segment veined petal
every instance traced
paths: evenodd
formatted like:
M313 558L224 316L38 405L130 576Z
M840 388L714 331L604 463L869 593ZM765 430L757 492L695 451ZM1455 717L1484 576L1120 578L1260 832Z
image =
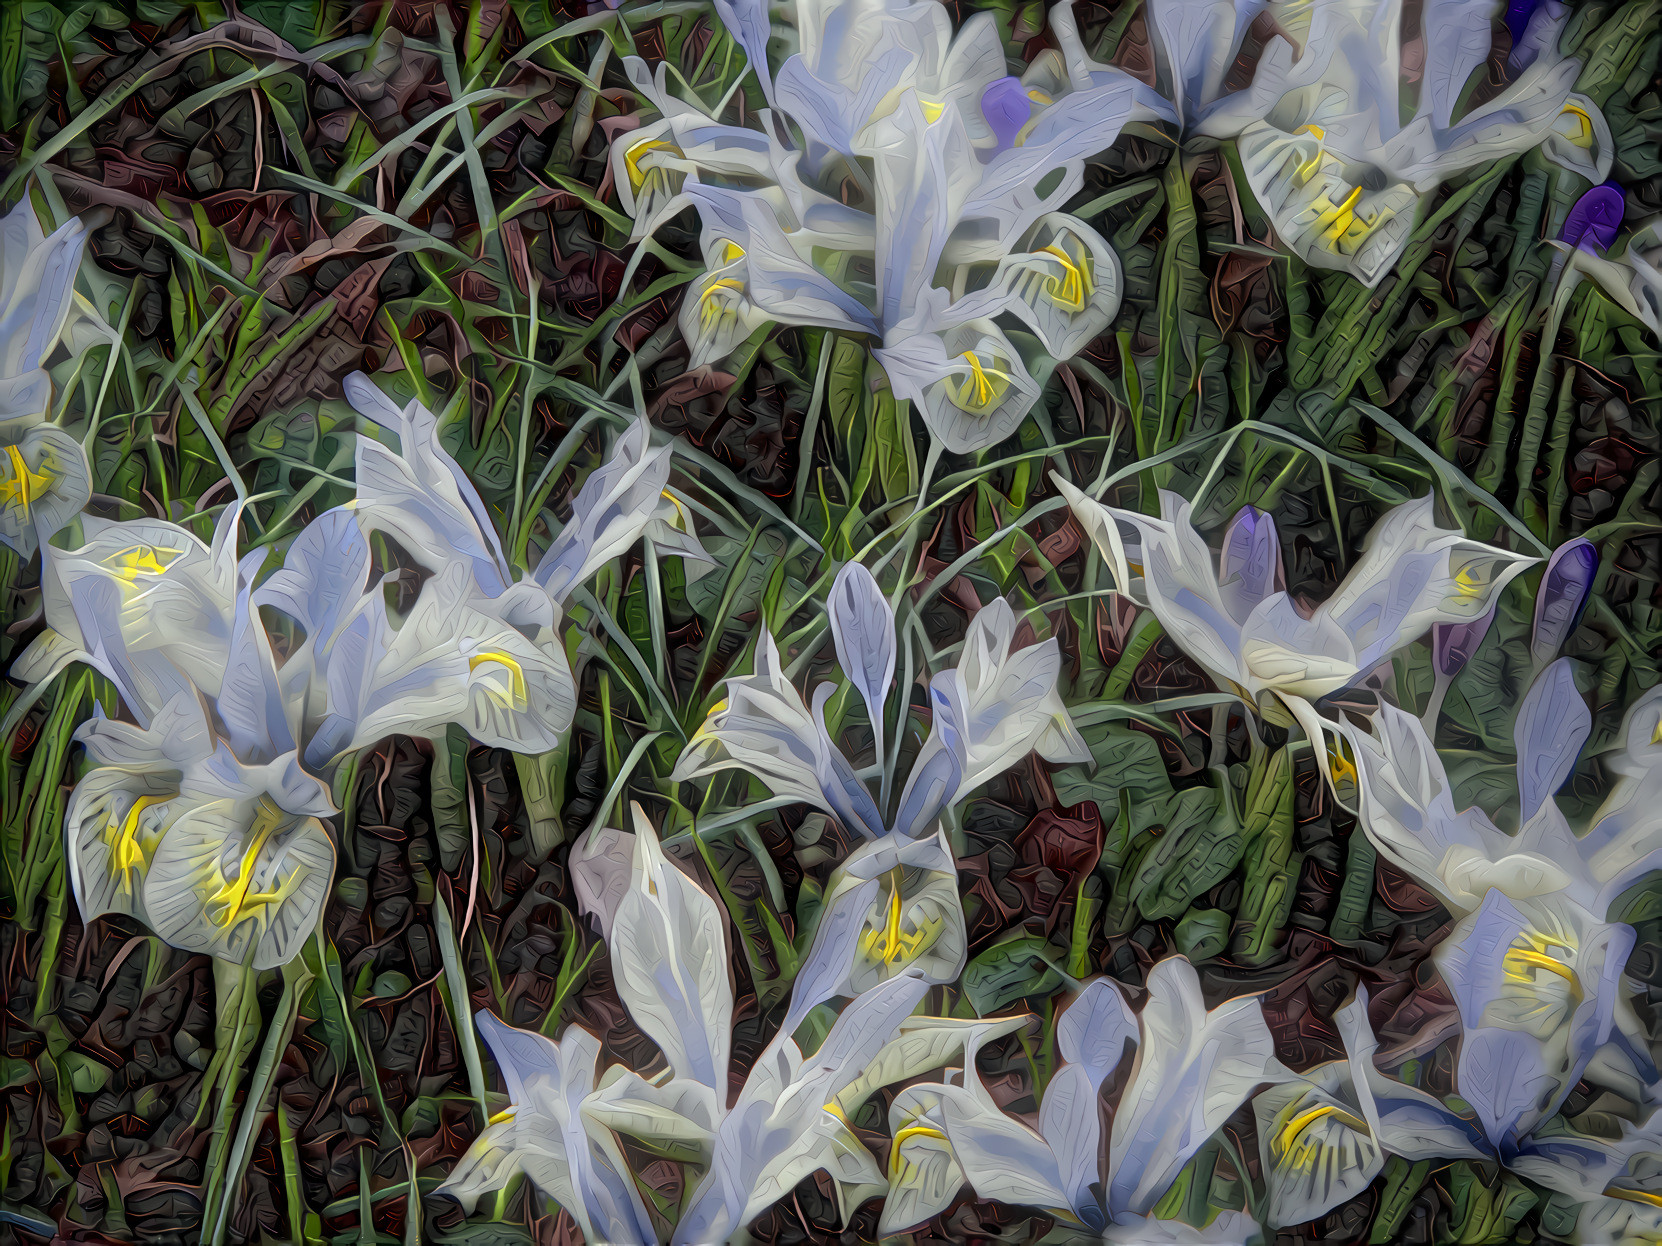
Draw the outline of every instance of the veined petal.
M979 1197L1019 1205L1037 1206L1071 1219L1077 1219L1056 1154L1043 1136L1000 1110L980 1080L975 1061L984 1036L978 1036L966 1045L963 1060L963 1085L932 1087L940 1097L939 1113L954 1155Z
M1016 349L991 320L971 319L934 332L902 330L890 333L873 355L885 369L895 394L917 404L932 435L951 453L969 454L994 445L1015 433L1041 392Z
M598 827L586 832L573 846L567 862L581 912L594 918L604 939L610 944L616 912L631 885L636 849L633 833L610 828Z
M1475 1108L1486 1135L1504 1159L1516 1153L1525 1137L1558 1109L1598 1047L1610 1038L1622 971L1636 937L1631 926L1603 922L1564 896L1551 896L1515 901L1492 889L1477 912L1466 917L1434 954L1439 970L1454 992L1464 1029L1457 1073L1458 1092Z
M1179 122L1185 129L1221 96L1224 79L1236 59L1248 28L1265 6L1265 0L1157 0L1149 6L1149 32L1167 78L1170 96L1176 105Z
M1127 1042L1135 1043L1139 1032L1135 1015L1130 1011L1121 988L1110 979L1098 978L1086 984L1056 1022L1056 1051L1065 1062L1048 1083L1040 1107L1039 1130L1057 1157L1062 1183L1071 1207L1081 1215L1096 1205L1088 1187L1099 1178L1100 1119L1099 1096L1102 1083L1115 1071L1124 1055Z
M1372 735L1341 721L1331 726L1349 742L1356 758L1361 799L1360 815L1363 831L1385 857L1430 887L1457 915L1469 912L1484 900L1478 881L1470 877L1468 862L1489 865L1514 857L1511 889L1524 894L1538 894L1565 886L1570 877L1561 866L1544 859L1524 859L1519 845L1502 832L1478 809L1455 813L1450 780L1420 720L1388 704L1382 704L1374 718Z
M1072 358L1109 327L1121 301L1122 274L1118 258L1104 239L1082 221L1058 211L1041 216L1018 247L1001 261L990 286L1006 295L1009 309L1030 325L1050 355L1060 361Z
M701 887L667 860L643 811L633 804L635 856L630 889L618 903L612 927L613 968L619 993L637 1024L658 1045L675 1074L710 1087L720 1100L725 1097L733 1001L723 910Z
M729 262L712 266L690 286L681 306L679 324L689 349L688 368L692 369L721 363L759 328L773 320L773 316L759 308L750 298L748 283L749 264L742 254L738 254Z
M1234 517L1223 535L1217 576L1221 600L1232 618L1242 625L1259 604L1271 595L1285 591L1284 565L1273 516L1252 506L1245 506Z
M1403 180L1381 180L1373 166L1352 161L1328 147L1321 119L1300 116L1287 131L1267 122L1252 122L1240 133L1239 146L1244 172L1255 197L1269 214L1280 241L1311 266L1349 272L1366 286L1375 286L1395 264L1409 242L1419 198L1413 187Z
M1457 531L1436 526L1431 495L1393 507L1371 531L1361 559L1331 598L1318 611L1337 622L1354 641L1358 667L1364 670L1424 633L1435 623L1463 622L1482 617L1504 586L1539 559L1514 554L1467 538Z
M1347 1066L1341 1061L1320 1066L1300 1077L1266 1089L1254 1098L1261 1155L1270 1196L1262 1218L1272 1228L1308 1223L1359 1194L1384 1167L1385 1153L1361 1112Z
M1108 1180L1109 1216L1147 1215L1194 1153L1261 1082L1279 1082L1289 1074L1274 1056L1274 1044L1256 997L1231 999L1209 1013L1204 1006L1196 970L1185 960L1172 956L1158 963L1148 976L1149 999L1140 1015L1141 1036L1134 1073L1113 1121Z
M891 1137L888 1190L879 1222L879 1235L901 1233L944 1212L955 1200L966 1179L946 1136L940 1110L942 1087L922 1084L904 1088L890 1105L889 1118Z
M1367 1020L1367 991L1359 985L1352 1001L1335 1013L1334 1019L1346 1051L1356 1098L1373 1134L1385 1151L1415 1161L1426 1158L1486 1158L1489 1154L1481 1131L1473 1120L1457 1115L1431 1094L1385 1076L1373 1062L1378 1043Z
M960 207L959 218L987 222L993 235L1006 246L1026 231L1038 217L1065 204L1083 184L1083 160L1110 147L1128 120L1170 115L1170 107L1145 85L1113 66L1095 66L1086 82L1054 101L1043 101L1012 146L993 157L984 168L979 185ZM1051 175L1059 169L1063 175L1051 185Z
M659 1155L682 1162L708 1164L714 1143L714 1126L723 1112L712 1089L690 1079L674 1078L660 1085L648 1081L616 1064L609 1069L595 1092L583 1101L582 1112L595 1125L629 1136Z
M672 458L669 446L650 447L650 428L643 417L620 436L608 460L586 478L572 503L572 517L540 560L533 576L555 602L563 602L573 588L591 577L602 566L627 550L655 523L674 516L679 508L666 494ZM689 532L690 544L677 551L710 560Z
M1458 97L1474 70L1487 59L1490 51L1492 22L1500 7L1497 0L1426 0L1421 11L1425 61L1421 82L1421 111L1428 110L1433 126L1440 130L1449 127Z
M1591 909L1605 913L1611 901L1645 874L1662 864L1662 839L1656 832L1662 825L1662 725L1662 689L1652 689L1629 709L1624 726L1625 747L1606 763L1619 777L1598 813L1593 828L1577 845L1588 875L1598 890Z
M26 559L78 514L91 497L91 474L81 442L55 426L42 425L26 429L15 442L0 446L0 541Z
M0 221L0 343L0 377L19 377L39 369L58 341L73 307L73 281L83 256L86 231L80 220L71 219L46 237L27 197Z
M847 1005L813 1057L804 1059L787 1029L781 1030L756 1061L733 1108L722 1121L711 1165L688 1199L672 1241L673 1246L696 1246L729 1240L755 1213L788 1193L798 1179L824 1167L845 1190L878 1192L887 1187L881 1170L828 1105L865 1070L926 993L928 986L917 974L901 974L864 993Z
M503 1024L486 1011L478 1013L475 1020L507 1082L512 1106L484 1131L438 1191L455 1198L470 1210L480 1194L501 1188L520 1171L573 1216L588 1241L650 1246L659 1239L615 1139L582 1110L593 1097L599 1041L578 1026L569 1027L559 1042Z
M1061 666L1061 653L1054 637L1012 653L1016 622L1008 603L1000 597L981 609L971 621L957 667L936 677L956 686L952 701L962 714L956 725L962 737L965 764L959 787L960 792L970 792L1036 750L1048 760L1059 764L1088 761L1091 756L1072 723L1056 686Z
M430 737L455 722L482 744L528 752L545 752L558 746L575 710L575 691L569 666L556 638L535 642L497 615L492 600L480 596L466 565L454 561L425 584L413 610L391 640L372 672L348 748L363 747L393 733Z
M915 974L931 985L956 981L967 955L967 935L953 857L941 830L932 835L915 841L889 835L861 846L834 872L826 887L823 909L813 942L796 977L791 1006L782 1028L792 1033L814 1006L838 995L858 996L875 986L903 974Z
M158 936L174 946L262 969L276 968L290 960L310 936L327 898L335 863L334 846L320 820L288 813L266 792L250 792L246 795L186 804L163 833L145 878L143 900L147 920Z
M744 254L746 265L746 291L755 307L779 323L821 327L857 333L877 333L879 324L869 308L801 256L771 204L761 193L702 184L689 184L684 192L699 210L706 238L705 253L711 252L711 238L734 245Z
M1550 799L1569 777L1592 726L1591 714L1574 681L1572 664L1569 659L1558 659L1537 677L1520 706L1514 729L1520 802L1520 822L1527 826L1540 806Z
M177 694L197 691L217 696L227 661L237 588L236 562L223 526L236 523L229 511L212 549L180 526L149 518L116 524L83 520L88 539L81 548L52 554L50 572L57 582L46 591L50 624L65 636L78 636L88 662L114 682L125 703L141 724Z

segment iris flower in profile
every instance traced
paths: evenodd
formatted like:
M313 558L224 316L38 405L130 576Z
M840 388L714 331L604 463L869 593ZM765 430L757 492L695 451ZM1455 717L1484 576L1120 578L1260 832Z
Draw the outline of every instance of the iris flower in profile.
M769 21L765 2L717 5L775 104L801 135L800 143L723 126L669 95L641 66L630 68L638 92L656 106L663 120L620 137L613 153L613 176L639 224L690 204L699 210L706 272L683 300L682 327L694 366L719 362L764 323L816 326L869 337L897 395L916 403L939 446L958 453L982 449L1012 434L1037 399L1041 386L1030 369L1041 357L1068 359L1108 326L1120 302L1120 270L1112 250L1089 225L1059 210L1083 185L1083 159L1109 147L1127 121L1167 111L1157 96L1120 70L1088 64L1069 19L1056 29L1063 62L1036 69L1031 82L1009 76L993 14L975 15L954 35L946 9L932 0L800 0L796 17L800 48L773 76L765 58ZM1006 332L1019 324L1033 336L1019 341Z
M1633 1135L1615 1141L1579 1135L1556 1118L1565 1099L1582 1078L1621 1071L1636 1086L1654 1081L1655 1071L1621 977L1636 937L1631 925L1605 920L1613 899L1662 864L1660 823L1662 693L1648 694L1628 714L1624 746L1609 764L1619 778L1586 835L1574 834L1552 796L1569 776L1591 728L1591 715L1575 686L1570 659L1559 659L1541 673L1520 706L1516 726L1519 830L1508 836L1479 809L1455 810L1448 775L1418 720L1386 704L1376 712L1371 733L1343 725L1357 758L1363 829L1383 855L1430 887L1458 921L1433 956L1458 1005L1463 1029L1455 1085L1472 1109L1484 1153L1543 1185L1583 1198L1595 1196L1620 1170L1634 1144Z
M1498 5L1480 0L1427 0L1411 33L1421 44L1418 100L1405 121L1404 86L1409 81L1401 0L1359 6L1346 0L1291 0L1266 6L1284 37L1272 38L1257 63L1250 88L1259 115L1237 132L1242 164L1253 193L1269 214L1281 241L1310 264L1347 271L1368 286L1376 285L1403 254L1423 199L1444 180L1495 160L1539 148L1546 157L1595 183L1603 181L1615 153L1610 131L1596 104L1572 91L1581 63L1557 53L1557 38L1568 10L1543 10L1504 90L1477 105L1461 105L1470 78L1491 56L1491 28ZM1217 5L1162 0L1161 8L1209 10Z
M1210 1235L1156 1220L1152 1211L1189 1159L1258 1086L1294 1076L1273 1056L1274 1044L1256 997L1237 998L1207 1011L1194 967L1178 956L1156 963L1146 980L1149 997L1140 1014L1132 1014L1117 983L1101 978L1086 985L1057 1021L1056 1046L1064 1062L1044 1093L1037 1131L1003 1113L983 1086L974 1064L981 1035L966 1044L958 1082L921 1083L902 1092L894 1102L889 1201L883 1217L884 1231L897 1232L937 1214L953 1201L966 1180L979 1197L1040 1208L1113 1241L1244 1241L1254 1227L1232 1214ZM1106 1167L1098 1171L1099 1140L1098 1091L1119 1065L1128 1042L1137 1045L1133 1070L1114 1116Z
M48 550L43 595L48 629L14 664L14 675L38 686L72 661L83 661L112 682L134 723L95 716L75 733L96 764L71 793L66 819L68 873L85 921L111 911L136 917L172 945L264 969L289 961L316 924L332 882L335 849L322 821L336 813L326 781L303 767L301 706L284 694L268 637L253 601L253 579L264 551L238 562L234 540L239 507L225 511L211 544L164 520L85 521L88 543L72 551Z
M1368 993L1359 986L1354 997L1333 1018L1346 1052L1343 1059L1325 1063L1260 1092L1253 1100L1267 1194L1264 1222L1275 1229L1313 1221L1367 1189L1392 1154L1414 1162L1424 1159L1486 1158L1475 1123L1455 1115L1435 1096L1386 1076L1374 1065L1377 1042L1367 1020Z
M85 228L77 218L68 221L48 237L44 235L27 198L0 220L0 541L26 558L71 521L91 497L91 473L79 441L47 421L53 386L43 363L66 336L72 350L81 351L111 338L108 328L72 290L85 245Z
M1272 517L1248 507L1231 521L1217 562L1190 522L1190 502L1163 490L1160 520L1098 503L1058 476L1052 476L1079 521L1108 562L1120 590L1151 609L1175 644L1203 667L1215 682L1260 712L1298 721L1324 762L1323 721L1312 703L1352 684L1434 626L1481 619L1506 583L1535 562L1436 526L1431 495L1392 508L1376 525L1358 562L1329 599L1307 612L1285 591L1280 550Z
M586 479L573 502L573 520L554 539L528 578L515 579L485 503L465 473L438 442L437 418L416 401L398 409L359 373L346 378L346 394L360 413L400 437L398 453L368 438L358 439L357 497L348 510L360 533L382 532L432 574L405 618L390 619L381 593L364 595L348 614L332 614L328 630L305 629L347 660L332 662L332 680L308 667L307 702L319 722L308 758L318 764L394 733L434 737L456 722L480 744L543 753L559 745L576 709L575 685L558 630L569 593L644 535L666 552L702 564L710 561L694 535L682 529L682 510L667 492L670 450L650 447L644 421L621 436L610 458ZM322 550L291 548L291 563L262 598L302 622L341 583L363 584L369 570L367 545L343 533ZM349 568L326 556L351 551Z
M67 665L83 661L112 681L133 724L96 718L77 734L97 765L75 788L67 819L71 878L85 918L116 911L139 918L173 945L266 969L287 961L315 926L330 886L335 851L322 821L335 813L328 787L343 758L392 734L435 737L456 723L481 743L531 752L554 748L571 720L572 676L555 630L566 594L644 533L684 557L704 557L696 539L673 525L679 508L665 495L669 451L648 451L644 424L633 429L578 493L575 519L555 538L529 579L513 580L481 498L436 440L436 419L415 404L400 413L359 377L348 381L349 396L400 427L401 452L359 439L357 501L320 515L290 542L281 567L261 581L265 550L236 557L240 504L226 508L209 543L175 523L146 519L120 523L84 518L85 545L68 551L48 546L43 572L44 631L14 664L12 674L32 686L12 715ZM391 618L368 539L376 531L429 562L430 575L404 617ZM290 617L303 638L279 665L260 609Z
M922 972L929 983L951 983L962 969L967 943L954 860L939 821L965 795L1035 751L1052 762L1087 761L1092 756L1072 724L1055 685L1062 660L1054 638L1012 653L1016 619L1001 599L981 609L972 621L957 668L938 672L931 681L932 725L890 815L886 815L824 727L823 708L835 685L820 684L810 708L784 675L775 643L765 631L758 638L752 675L727 680L728 694L691 740L671 777L682 782L737 768L762 779L778 796L798 799L825 811L865 841L838 867L827 884L824 908L807 963L825 974L824 990L848 993L909 971ZM841 669L863 699L878 743L896 659L893 613L868 569L850 562L839 573L829 597L831 626ZM791 1029L806 1015L809 992L798 995L786 1024Z
M850 1130L848 1119L880 1086L919 1075L952 1059L978 1024L911 1015L928 987L916 973L903 974L862 991L848 1002L816 1051L804 1054L787 1025L750 1064L730 1109L732 993L723 909L665 855L650 824L636 804L633 832L606 831L600 844L579 844L574 869L589 897L607 897L600 911L619 995L634 1021L663 1051L668 1072L653 1080L616 1066L594 1081L594 1040L573 1025L558 1043L481 1019L481 1026L505 1071L513 1104L474 1144L441 1191L470 1202L523 1171L578 1219L590 1240L648 1243L659 1240L635 1202L612 1179L613 1131L697 1170L673 1242L691 1245L731 1240L750 1220L816 1170L830 1174L845 1213L885 1186L880 1168ZM813 987L824 975L809 975L794 988L815 993L808 1006L829 1001ZM613 886L620 852L629 854L628 880ZM1004 1033L1024 1021L1004 1020Z

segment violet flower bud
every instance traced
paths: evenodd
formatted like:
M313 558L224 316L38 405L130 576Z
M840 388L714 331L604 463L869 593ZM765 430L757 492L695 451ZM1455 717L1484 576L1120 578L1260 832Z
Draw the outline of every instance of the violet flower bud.
M1515 47L1522 39L1531 18L1542 0L1509 0L1504 19L1511 36L1512 43Z
M1000 153L1013 146L1019 133L1031 117L1032 104L1018 79L1007 76L991 82L982 93L980 104L983 115L994 133Z
M1619 187L1607 182L1591 189L1580 197L1569 213L1560 235L1561 240L1570 246L1590 249L1595 246L1601 251L1607 250L1614 241L1621 226L1625 211L1625 202Z
M1269 513L1248 505L1238 511L1224 533L1219 561L1219 583L1223 588L1226 604L1237 594L1248 612L1267 596L1286 588L1282 555L1274 520Z
M1494 619L1495 608L1493 604L1481 618L1460 623L1436 624L1432 629L1433 664L1437 674L1445 680L1452 680L1477 651Z
M1554 659L1578 625L1598 569L1599 559L1595 547L1582 537L1561 544L1550 559L1538 590L1532 630L1531 655L1537 665L1544 665Z

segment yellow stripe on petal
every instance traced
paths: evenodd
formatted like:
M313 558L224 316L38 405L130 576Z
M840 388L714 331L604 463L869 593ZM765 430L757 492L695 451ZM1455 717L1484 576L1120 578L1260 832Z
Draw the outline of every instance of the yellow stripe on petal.
M900 1165L900 1151L905 1142L914 1137L925 1137L932 1138L945 1142L947 1138L943 1131L931 1125L915 1124L904 1127L896 1132L892 1141L888 1166L891 1173L899 1172Z
M974 352L966 351L960 356L970 367L971 375L962 382L955 395L956 404L964 409L976 412L984 412L1000 401L1009 387L1010 379L1008 374L994 367L986 367Z
M1075 313L1082 310L1093 291L1094 284L1088 256L1081 256L1078 263L1054 243L1040 249L1039 253L1049 255L1063 266L1064 276L1050 278L1047 284L1050 298L1061 307Z
M285 898L300 875L272 890L251 891L259 855L286 819L283 811L268 797L263 796L259 799L251 828L251 837L239 863L236 877L225 880L207 900L207 908L221 910L217 918L210 915L210 920L227 930L245 915L245 910L254 910L279 903Z
M6 449L6 462L0 469L0 506L18 511L25 519L29 516L33 502L53 484L52 476L34 472L28 465L17 445L8 445Z
M112 869L123 872L134 869L142 870L148 868L149 856L139 839L139 820L144 811L152 806L165 803L174 797L169 796L143 796L135 799L119 825L112 821L108 827L117 833L111 844Z
M632 190L639 190L645 181L646 171L640 168L640 161L653 151L663 151L679 157L683 154L679 148L673 144L657 139L645 139L637 141L625 151L624 162Z
M498 651L485 651L468 658L470 675L481 666L500 665L510 672L510 690L506 700L493 688L487 687L496 700L515 709L523 709L528 703L527 687L522 667L518 661L507 653Z

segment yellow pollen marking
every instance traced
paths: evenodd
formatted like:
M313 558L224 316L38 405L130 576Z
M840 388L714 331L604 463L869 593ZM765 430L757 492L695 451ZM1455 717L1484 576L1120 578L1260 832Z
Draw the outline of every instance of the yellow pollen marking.
M907 934L901 927L903 913L902 882L899 866L888 875L888 883L891 888L884 922L882 928L864 931L860 941L860 951L888 966L915 956L929 943L933 932L921 928Z
M1043 106L1050 106L1053 102L1053 97L1042 90L1035 88L1031 88L1026 92L1029 100Z
M1275 1136L1275 1146L1280 1154L1286 1155L1304 1132L1317 1121L1330 1116L1356 1132L1369 1133L1366 1122L1334 1105L1322 1104L1299 1113L1280 1127Z
M724 313L724 309L716 296L717 292L725 289L735 291L741 298L744 291L744 283L734 277L724 277L716 280L707 285L700 298L700 314L701 326L706 328Z
M136 544L120 551L111 557L108 566L119 578L130 583L136 582L140 576L160 576L184 551L179 549L141 544Z
M1573 103L1567 103L1563 106L1562 113L1573 115L1581 121L1580 132L1571 139L1579 145L1586 146L1592 141L1595 132L1591 117L1584 109Z
M1092 277L1088 270L1089 262L1088 258L1078 264L1054 243L1040 249L1040 254L1046 254L1057 260L1064 268L1066 274L1060 278L1051 277L1048 282L1050 296L1054 302L1072 312L1077 312L1083 309L1092 291L1093 284Z
M1009 378L1007 374L995 368L984 367L977 355L971 351L964 351L961 356L969 365L972 375L961 383L956 396L957 405L973 411L985 410L1002 396L1008 384Z
M1313 123L1306 123L1293 132L1295 135L1300 134L1308 134L1319 140L1325 140L1325 130L1321 127Z
M1658 1207L1662 1207L1662 1193L1656 1193L1613 1186L1608 1186L1603 1192L1605 1196L1621 1200Z
M901 1148L906 1141L913 1137L928 1137L947 1141L946 1135L938 1128L924 1124L912 1124L904 1127L896 1132L892 1141L888 1166L891 1174L899 1169Z
M528 702L527 689L523 671L518 661L508 654L500 651L485 651L469 658L469 668L470 674L482 665L494 664L503 666L511 673L510 693L512 708L523 709Z
M0 502L8 509L18 509L25 518L29 515L34 501L53 484L52 476L34 472L24 459L18 445L6 446L8 463L0 477Z
M150 859L138 840L139 820L144 811L151 806L165 803L174 797L170 796L143 796L135 799L119 826L112 820L108 827L118 833L111 845L113 868L119 871L147 868Z
M488 1126L495 1125L513 1119L517 1112L517 1106L511 1106L490 1116L487 1121Z
M1329 225L1326 235L1329 240L1336 241L1347 233L1355 219L1354 207L1362 197L1362 188L1358 186L1353 188L1343 201L1331 209L1331 216L1324 212L1323 218Z
M745 249L734 242L724 240L723 244L722 261L724 265L731 264L746 257L747 253Z
M944 103L935 101L919 96L921 110L927 122L932 123L938 120L944 112Z
M1656 726L1652 734L1650 742L1653 745L1662 744L1662 718L1659 718Z
M242 857L235 878L225 880L207 900L207 908L221 907L220 917L209 919L227 930L239 919L245 907L250 909L278 903L289 893L290 884L282 884L274 891L250 892L259 855L285 819L283 813L269 797L261 796L250 828L252 835Z
M1347 750L1341 745L1330 743L1326 746L1331 770L1335 780L1349 780L1354 781L1357 777L1356 768L1347 755Z
M644 183L647 171L640 169L640 161L652 151L664 151L679 157L683 154L679 148L673 144L657 139L644 139L637 142L625 151L624 163L632 190L638 190Z
M1521 965L1548 971L1573 984L1575 975L1568 965L1545 953L1527 949L1514 949L1505 954L1504 961L1508 972L1517 977L1527 977L1528 973L1516 967Z

